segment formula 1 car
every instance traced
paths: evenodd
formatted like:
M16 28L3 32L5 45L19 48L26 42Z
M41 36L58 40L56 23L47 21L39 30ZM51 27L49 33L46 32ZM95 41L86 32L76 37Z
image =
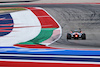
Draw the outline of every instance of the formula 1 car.
M67 40L69 39L73 39L71 38L76 39L82 38L80 39L85 40L86 40L86 34L84 33L82 33L81 29L77 30L74 30L69 33L67 33Z

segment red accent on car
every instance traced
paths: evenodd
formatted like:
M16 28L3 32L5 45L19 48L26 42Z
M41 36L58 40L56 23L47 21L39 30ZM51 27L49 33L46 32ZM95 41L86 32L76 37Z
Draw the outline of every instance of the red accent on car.
M77 33L75 36L76 37L78 37Z
M82 31L81 32L82 34Z
M72 31L69 32L72 33Z

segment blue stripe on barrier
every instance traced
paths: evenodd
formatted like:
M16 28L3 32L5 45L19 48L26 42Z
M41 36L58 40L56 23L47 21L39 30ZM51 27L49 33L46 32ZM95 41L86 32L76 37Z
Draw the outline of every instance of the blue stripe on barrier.
M100 51L90 50L92 51L86 50L70 50L56 49L34 49L22 48L18 48L12 47L10 48L0 48L0 54L25 54L32 55L30 54L37 55L76 55L89 56L100 56Z
M78 61L91 62L100 62L100 58L72 58L58 57L29 57L15 56L0 56L0 59L10 59L17 60L15 59L20 60L42 60L55 61Z
M12 18L10 14L2 14L4 15L0 15L0 27L1 32L0 30L0 36L3 36L8 34L12 31L14 24ZM5 29L1 29L1 28L7 28ZM6 31L3 31L1 30L5 30ZM7 24L8 24L8 25L7 26ZM11 25L10 26L10 24L11 24ZM9 27L11 28L8 28ZM10 31L7 31L8 30Z

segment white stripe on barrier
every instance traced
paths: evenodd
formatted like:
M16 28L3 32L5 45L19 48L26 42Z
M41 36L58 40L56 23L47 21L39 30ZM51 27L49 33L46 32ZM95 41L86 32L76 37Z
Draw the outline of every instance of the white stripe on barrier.
M100 64L100 62L89 62L77 61L53 61L49 60L51 61L43 60L21 60L15 59L17 60L7 59L0 59L0 61L6 61L19 62L36 62L49 63L68 63L72 64L70 63L75 64Z
M41 29L41 25L38 19L35 15L34 13L33 13L29 10L23 10L25 11L21 11L10 13L13 19L14 25L14 27L20 27L27 26L31 26L27 28L23 27L25 28L14 28L12 32L9 34L3 37L0 37L0 46L7 46L5 47L9 46L13 46L13 45L18 43L23 42L30 40L34 38L40 33ZM17 32L14 32L15 31Z

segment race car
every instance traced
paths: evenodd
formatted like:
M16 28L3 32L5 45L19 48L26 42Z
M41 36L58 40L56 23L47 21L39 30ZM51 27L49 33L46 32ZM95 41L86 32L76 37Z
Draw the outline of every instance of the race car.
M84 33L82 33L81 29L77 30L71 30L71 32L69 33L67 33L67 40L69 39L73 39L71 38L76 39L82 38L80 39L85 40L86 40L86 34Z

